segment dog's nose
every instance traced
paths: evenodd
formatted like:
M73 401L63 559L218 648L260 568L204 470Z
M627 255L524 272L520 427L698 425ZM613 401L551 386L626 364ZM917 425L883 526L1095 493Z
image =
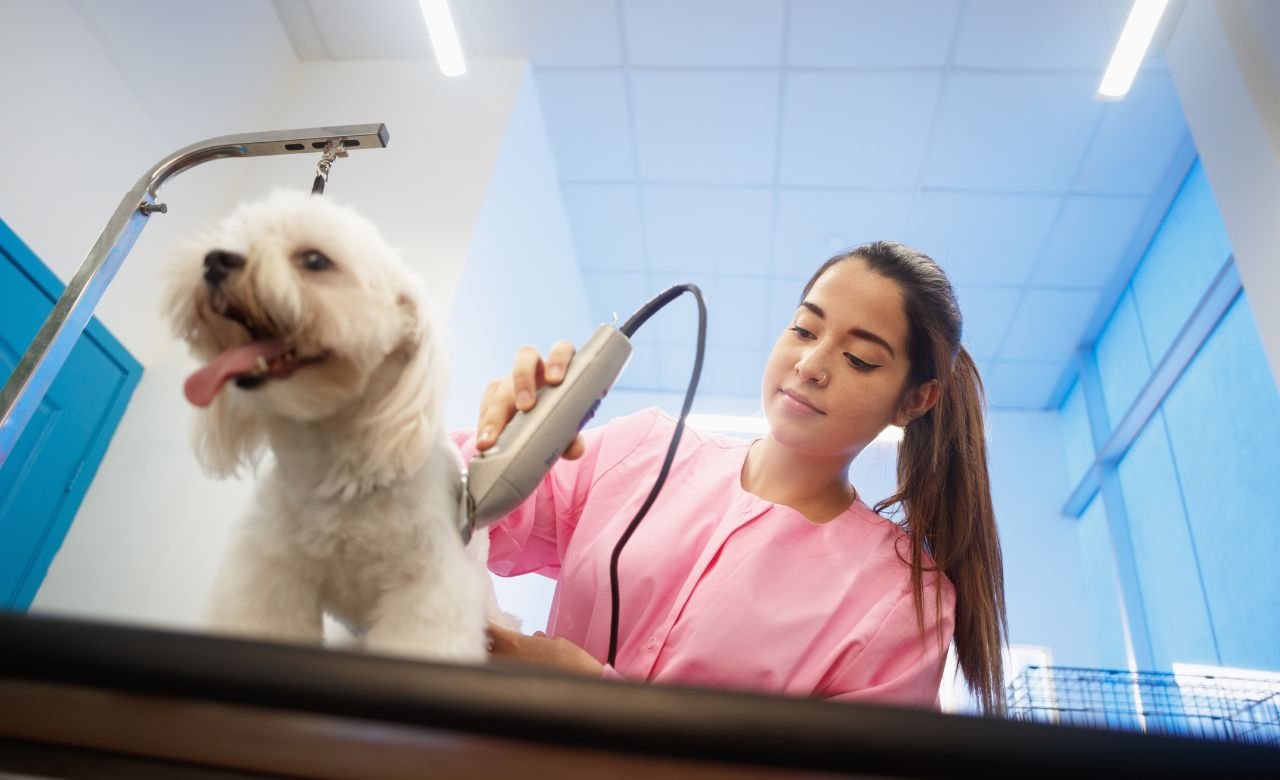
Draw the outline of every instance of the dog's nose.
M204 277L205 281L211 284L220 283L230 275L231 271L245 267L246 261L243 256L219 249L215 249L206 254L203 263L205 268Z

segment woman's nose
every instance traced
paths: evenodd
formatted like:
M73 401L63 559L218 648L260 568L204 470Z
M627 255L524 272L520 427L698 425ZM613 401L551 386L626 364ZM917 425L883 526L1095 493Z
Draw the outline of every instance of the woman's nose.
M829 381L829 374L823 366L820 356L814 352L810 352L800 358L795 367L796 373L802 381L821 387L826 386Z

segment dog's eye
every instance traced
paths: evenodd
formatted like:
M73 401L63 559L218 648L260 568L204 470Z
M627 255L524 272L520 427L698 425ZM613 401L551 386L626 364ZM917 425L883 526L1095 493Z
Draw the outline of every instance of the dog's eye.
M323 271L331 268L335 265L328 257L316 250L308 250L301 255L300 260L302 266L308 270L313 271Z

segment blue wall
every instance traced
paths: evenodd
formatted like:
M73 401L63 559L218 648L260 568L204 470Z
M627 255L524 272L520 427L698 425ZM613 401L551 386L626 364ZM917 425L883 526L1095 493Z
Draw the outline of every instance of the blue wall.
M1151 642L1151 666L1167 670L1175 662L1280 670L1280 568L1273 555L1280 547L1280 401L1244 291L1227 306L1207 339L1186 363L1140 432L1114 462L1102 464L1118 475L1122 502L1113 506L1134 549L1132 578L1139 592L1123 600L1115 568L1126 564L1114 554L1116 540L1101 495L1096 496L1081 515L1079 537L1090 589L1100 655L1117 658L1117 629L1123 603L1139 604ZM1104 431L1123 419L1196 310L1204 305L1213 282L1232 261L1230 246L1200 162L1191 169L1089 357L1098 364ZM1074 488L1097 458L1085 393L1078 382L1061 409L1069 477Z

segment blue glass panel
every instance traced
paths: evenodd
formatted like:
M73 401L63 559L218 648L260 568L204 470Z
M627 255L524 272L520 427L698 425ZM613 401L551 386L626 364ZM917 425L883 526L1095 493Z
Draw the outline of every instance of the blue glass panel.
M1081 517L1079 536L1083 566L1098 657L1096 665L1101 668L1123 669L1127 667L1127 653L1125 643L1120 593L1113 552L1103 501L1095 496Z
M1092 465L1095 459L1095 450L1092 439L1083 389L1081 380L1077 379L1067 396L1061 409L1061 416L1069 489L1073 489Z
M1171 440L1218 639L1222 665L1280 670L1280 565L1275 560L1280 547L1280 399L1246 296L1240 295L1165 400L1165 410Z
M1148 356L1131 289L1127 289L1117 304L1096 345L1095 351L1110 430L1116 425L1129 408L1152 374L1152 364Z
M1229 241L1202 165L1197 161L1193 166L1163 220L1132 280L1132 284L1144 333L1153 362L1158 363L1231 253Z
M1218 664L1213 634L1178 481L1162 416L1157 411L1119 464L1118 469L1143 603L1157 668L1166 669L1174 662Z

